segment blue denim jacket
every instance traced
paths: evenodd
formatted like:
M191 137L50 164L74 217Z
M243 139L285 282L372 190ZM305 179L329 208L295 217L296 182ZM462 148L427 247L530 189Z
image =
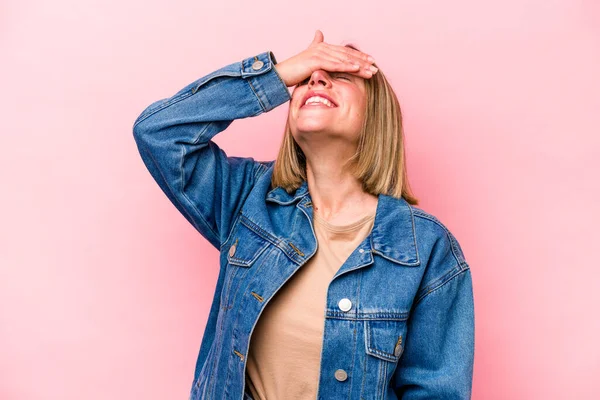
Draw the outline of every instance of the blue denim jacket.
M229 156L210 139L238 119L252 117L269 111L291 99L290 93L274 67L277 62L272 52L267 51L223 67L189 84L170 97L152 103L139 115L133 126L134 137L142 159L153 178L178 210L220 253L220 271L191 386L190 399L248 399L245 376L250 337L261 313L275 294L317 251L317 243L313 228L313 208L306 181L291 195L280 187L270 187L274 161L256 161L252 158ZM436 217L400 199L380 194L372 231L343 264L328 285L317 399L469 399L471 394L474 354L474 307L471 272L457 239Z

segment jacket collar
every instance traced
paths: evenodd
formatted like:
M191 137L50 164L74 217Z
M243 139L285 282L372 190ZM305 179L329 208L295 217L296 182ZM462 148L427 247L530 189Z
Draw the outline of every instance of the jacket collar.
M417 247L414 217L412 208L404 198L400 199L379 193L375 219L371 234L371 251L399 264L407 266L419 266L420 262ZM309 203L310 196L307 181L303 181L300 187L292 194L288 194L284 188L276 187L267 193L266 200L285 205L291 204L304 197L308 197L304 204Z

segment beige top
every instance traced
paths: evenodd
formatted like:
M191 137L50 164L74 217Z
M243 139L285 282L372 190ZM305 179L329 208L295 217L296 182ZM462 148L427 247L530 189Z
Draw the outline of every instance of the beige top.
M292 276L266 305L258 321L252 334L247 362L246 386L255 400L297 400L316 399L318 386L327 290L332 278L349 256L368 235L372 229L375 215L368 215L348 225L332 225L314 212L314 227L318 244L316 254Z

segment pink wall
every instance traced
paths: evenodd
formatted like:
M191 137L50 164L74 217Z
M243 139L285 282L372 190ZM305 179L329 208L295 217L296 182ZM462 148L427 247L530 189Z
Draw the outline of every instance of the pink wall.
M600 3L596 0L419 1L357 2L340 1L262 2L56 1L52 2L4 0L0 14L1 95L0 176L3 187L0 208L0 398L9 400L36 399L186 399L216 279L218 254L173 207L151 179L137 152L131 130L134 119L151 102L171 95L190 82L226 64L271 49L280 62L305 48L320 28L328 43L354 43L374 56L397 90L405 113L410 179L424 209L438 216L457 235L473 271L476 313L475 399L592 399L600 389L600 323L597 308L600 303L600 262L591 256L598 254L600 123ZM272 159L276 154L288 105L284 105L268 114L235 123L215 140L230 154Z

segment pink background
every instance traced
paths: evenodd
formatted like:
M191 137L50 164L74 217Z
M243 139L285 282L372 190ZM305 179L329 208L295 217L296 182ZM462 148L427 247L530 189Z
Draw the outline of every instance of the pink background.
M600 151L600 4L597 0L409 1L366 2L198 1L3 1L0 12L1 146L0 251L0 399L186 399L217 276L218 254L168 202L143 165L132 136L132 121L153 101L170 96L192 81L227 64L271 49L280 62L306 48L319 28L331 44L353 43L374 56L395 87L404 111L410 178L423 209L439 217L456 235L472 268L476 311L476 350L473 399L597 399L600 371L600 284L599 239ZM230 154L273 160L279 146L288 104L258 117L236 122L215 140Z

